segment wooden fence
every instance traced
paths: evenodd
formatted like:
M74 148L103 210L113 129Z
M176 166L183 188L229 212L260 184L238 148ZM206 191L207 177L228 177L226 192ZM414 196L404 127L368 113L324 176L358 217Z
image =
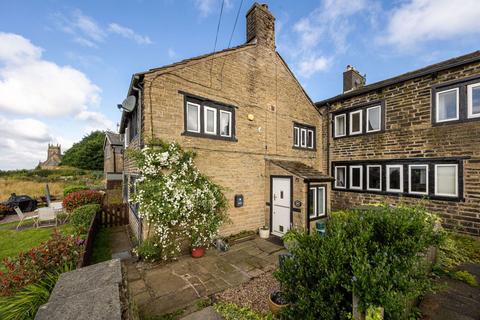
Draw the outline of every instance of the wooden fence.
M88 231L87 236L84 243L84 248L81 253L77 266L79 268L87 266L90 264L92 254L93 250L93 244L94 240L99 228L99 214L97 214L92 218Z
M100 226L105 227L109 227L120 226L125 225L129 223L128 208L127 204L112 204L103 206L103 209L99 217L99 222Z

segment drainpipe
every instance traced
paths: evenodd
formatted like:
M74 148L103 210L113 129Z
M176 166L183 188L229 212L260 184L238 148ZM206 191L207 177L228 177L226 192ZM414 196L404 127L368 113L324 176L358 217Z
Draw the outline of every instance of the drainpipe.
M326 154L327 160L327 174L330 175L330 133L330 129L332 122L330 114L331 107L329 103L328 102L326 106L327 118L327 146L326 144L327 150L327 156Z
M134 85L132 85L132 90L136 91L138 94L138 103L137 107L140 110L139 115L137 119L137 125L140 135L140 147L143 148L144 146L144 142L142 132L142 114L143 110L142 105L142 99L143 89L139 82L138 84L137 82L137 87ZM138 75L134 77L137 80L141 79Z

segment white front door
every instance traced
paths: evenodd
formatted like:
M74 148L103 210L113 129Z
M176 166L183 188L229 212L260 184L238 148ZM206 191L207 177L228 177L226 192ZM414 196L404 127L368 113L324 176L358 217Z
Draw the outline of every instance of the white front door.
M283 236L290 228L291 220L290 222L291 206L291 182L290 178L285 178L272 178L272 234L279 236Z

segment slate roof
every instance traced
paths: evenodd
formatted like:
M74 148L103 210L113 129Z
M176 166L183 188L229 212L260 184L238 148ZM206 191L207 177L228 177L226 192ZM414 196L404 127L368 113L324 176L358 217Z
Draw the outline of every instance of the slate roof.
M111 132L106 132L106 137L111 145L122 145L122 147L124 143L123 140L123 136L122 134L118 134Z
M480 61L480 50L434 64L394 77L364 86L355 90L344 93L315 103L318 108L327 105L325 104L333 103L373 91L392 85L441 71L452 68L475 62Z
M280 167L297 176L306 180L327 181L332 181L335 179L301 162L296 161L278 160L270 160L270 162Z

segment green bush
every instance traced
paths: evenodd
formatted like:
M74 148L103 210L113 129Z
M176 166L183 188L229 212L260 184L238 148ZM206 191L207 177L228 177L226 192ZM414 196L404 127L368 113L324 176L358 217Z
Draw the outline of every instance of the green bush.
M68 186L64 189L63 193L64 197L70 194L71 193L84 190L88 190L89 188L87 186L79 185L71 185L73 186Z
M420 296L430 288L431 284L422 255L430 246L440 244L442 237L434 229L436 218L420 207L402 207L392 208L384 206L373 210L340 212L333 215L326 225L326 236L302 234L297 237L298 243L292 250L292 257L285 259L275 274L281 285L291 306L286 311L286 317L293 319L323 319L346 318L351 310L352 292L360 299L359 309L364 312L370 307L381 306L385 308L386 319L402 319L405 315L405 307L407 302Z
M232 303L218 303L214 305L215 311L226 320L272 320L273 316L270 314L265 315L258 313L247 307L242 307Z
M153 237L150 237L144 241L133 250L138 256L140 258L145 261L152 262L160 260L161 256L161 251L157 244L157 240Z
M77 208L73 211L70 217L70 224L73 226L75 235L79 235L87 233L92 219L97 213L101 211L101 206L98 204L89 204Z
M42 279L35 283L28 285L14 295L5 297L0 297L0 318L4 320L21 320L34 319L36 313L39 307L47 302L60 274L66 272L73 270L72 264L65 264L62 269L55 272L46 274Z
M475 276L467 271L457 271L451 274L451 276L452 278L463 282L468 284L472 286L478 286Z
M104 155L103 146L105 138L105 133L101 131L94 131L84 137L80 142L74 143L72 147L66 151L62 159L61 166L66 165L88 170L102 170L104 163Z

